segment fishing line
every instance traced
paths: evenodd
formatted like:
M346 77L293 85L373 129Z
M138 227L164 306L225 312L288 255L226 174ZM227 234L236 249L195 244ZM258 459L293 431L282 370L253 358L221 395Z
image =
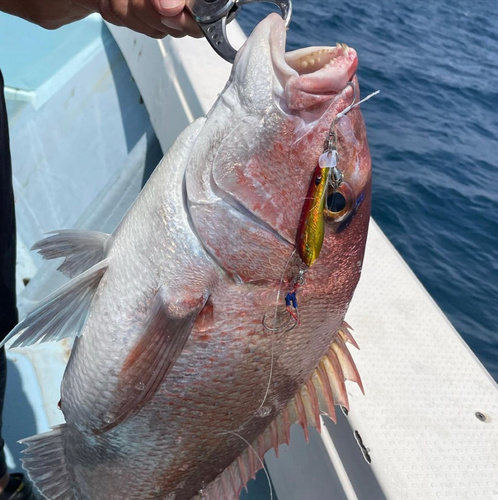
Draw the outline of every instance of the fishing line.
M266 312L263 318L263 325L265 329L272 333L281 332L286 327L277 326L278 307L284 280L286 274L290 264L297 250L296 248L295 248L288 259L284 268L277 293L273 318L273 327L268 326L266 319ZM366 101L379 94L380 90L375 91L359 101L355 103L356 97L356 89L352 83L354 94L352 103L335 116L331 130L339 120L353 109ZM274 359L274 338L272 334L271 341L271 362L269 378L265 394L261 403L255 413L244 425L251 421L263 407L269 393L273 373ZM286 332L290 331L295 328L299 321L298 315L294 323ZM331 177L331 170L327 176ZM324 196L327 194L324 190Z
M334 119L335 123L353 109L363 103L380 93L380 89L370 94L364 98L357 102L352 101L352 104L347 107L342 111L338 113ZM356 91L355 94L354 101L356 98Z
M273 376L274 362L274 334L283 331L288 332L294 329L299 323L299 313L295 304L296 316L293 315L294 323L288 328L288 324L278 325L278 310L281 294L283 288L284 280L290 265L297 251L295 247L285 264L280 280L277 292L273 317L273 325L269 326L267 322L267 313L265 312L262 322L264 329L270 332L271 336L270 341L270 368L267 386L262 401L257 409L250 418L238 428L241 429L254 419L262 409L268 397L270 390ZM335 149L335 144L337 137L335 130L335 126L339 120L356 107L380 93L379 89L357 102L356 102L356 88L351 81L348 85L352 86L354 91L352 103L342 111L336 115L330 128L329 137L326 143L326 151ZM263 461L250 443L243 437L235 431L222 431L221 435L231 434L242 440L252 451L256 456L266 474L270 490L270 499L273 500L273 493L269 475ZM308 267L306 265L300 267L299 273L297 277L294 281L294 296L298 286L304 283L303 276ZM327 183L331 182L331 173L328 173Z
M274 359L274 333L282 330L282 328L270 328L265 323L266 312L263 321L264 328L270 331L271 337L270 341L271 355L270 371L269 374L268 381L263 399L257 410L253 413L251 417L238 428L240 429L244 427L255 418L263 407L267 399L270 389L273 375ZM256 456L262 467L265 472L268 481L270 492L270 500L273 500L273 492L269 475L263 461L250 443L238 433L234 431L221 431L221 435L231 434L241 439L252 451ZM296 252L295 248L290 255L283 270L277 292L274 314L274 325L276 324L277 318L279 301L285 276L291 262Z
M289 257L284 268L277 293L273 318L273 327L269 326L266 321L266 312L263 317L263 327L270 332L273 333L279 332L285 329L285 327L277 326L277 319L279 302L285 276L291 262L297 250L296 247ZM339 120L348 114L351 110L375 96L379 94L380 90L375 91L356 103L356 88L351 81L348 85L352 86L354 94L353 95L353 100L350 105L345 108L335 116L331 128L331 133ZM269 392L273 373L274 359L274 337L272 334L271 339L271 362L269 378L264 397L260 405L253 415L244 425L245 425L251 421L263 407L267 399ZM296 312L297 316L293 325L285 331L288 332L295 328L295 327L299 322L298 312ZM331 172L329 170L327 182L330 182ZM326 196L326 191L324 191L323 196Z
M253 416L245 425L262 409L267 398L270 390L274 364L274 337L273 333L280 331L275 328L277 318L279 301L281 292L283 285L284 279L290 263L292 260L296 252L296 249L294 249L287 261L281 276L279 287L277 291L274 314L274 328L268 328L265 323L265 315L263 318L263 324L264 328L268 330L272 333L271 338L271 361L269 377L265 393L262 401L260 405ZM294 326L290 329L294 328L295 324Z
M273 327L268 326L266 322L266 311L263 317L263 327L267 330L271 332L280 332L284 330L288 332L294 329L297 324L297 321L289 328L285 330L285 326L276 326L277 320L278 308L280 296L283 285L284 278L289 267L289 265L293 258L296 253L297 249L295 247L287 261L282 274L280 281L279 287L277 292L277 296L275 304L275 309Z
M378 90L373 92L367 96L356 103L355 103L347 109L347 108L338 114L337 117L339 119L346 115L350 110L356 107L372 98L380 93L380 90Z
M260 463L266 475L269 486L270 494L270 500L273 500L273 491L271 482L269 474L264 463L262 459L259 455L254 448L247 440L237 433L233 431L227 431L222 433L223 434L230 434L234 435L242 440L252 451L253 452Z
M268 397L271 385L273 375L274 361L274 337L273 333L280 331L284 328L270 328L265 323L266 313L263 321L263 325L271 334L270 346L271 352L271 358L270 369L267 386L262 401L259 406L254 412L251 417L242 424L239 429L243 428L255 418L263 407ZM275 304L275 311L274 318L276 324L279 300L285 276L291 262L296 252L296 249L294 249L288 259L284 268L280 281ZM222 434L232 433L239 437L250 446L244 438L233 431L224 431L219 433Z

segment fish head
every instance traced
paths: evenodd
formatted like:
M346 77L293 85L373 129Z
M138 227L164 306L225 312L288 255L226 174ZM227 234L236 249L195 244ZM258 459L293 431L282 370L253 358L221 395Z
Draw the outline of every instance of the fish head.
M231 275L236 273L245 281L256 281L266 277L278 279L282 274L282 267L274 264L278 259L285 264L299 236L300 220L310 184L332 124L337 139L335 144L339 157L338 166L344 177L342 206L327 206L324 215L324 238L319 272L331 275L329 271L343 261L343 254L354 246L355 276L360 267L355 264L362 259L370 208L370 192L371 166L364 124L359 107L355 107L344 117L337 119L338 114L360 97L356 75L357 52L343 44L327 47L309 47L285 53L286 27L279 14L270 14L255 29L237 55L229 82L210 113L192 156L187 173L187 185L194 223L204 244ZM235 225L231 225L232 243L230 233L217 240L215 232L228 225L241 214L255 226L251 236L264 251L266 257L255 256L255 247L247 244ZM243 258L252 263L249 270L241 270ZM203 216L211 211L211 220ZM275 239L272 247L269 234ZM218 228L207 231L206 226Z

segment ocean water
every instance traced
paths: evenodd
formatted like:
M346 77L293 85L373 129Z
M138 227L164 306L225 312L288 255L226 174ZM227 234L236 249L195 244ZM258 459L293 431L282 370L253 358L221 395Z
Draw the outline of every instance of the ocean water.
M359 58L358 76L363 97L379 88L382 93L361 107L367 128L373 164L373 217L468 344L493 376L498 381L498 35L498 4L496 0L454 1L390 0L335 2L328 0L294 0L294 12L288 36L287 50L313 45L331 45L343 41L357 50ZM272 9L263 4L245 7L237 19L247 34ZM425 336L438 332L420 332L421 343Z

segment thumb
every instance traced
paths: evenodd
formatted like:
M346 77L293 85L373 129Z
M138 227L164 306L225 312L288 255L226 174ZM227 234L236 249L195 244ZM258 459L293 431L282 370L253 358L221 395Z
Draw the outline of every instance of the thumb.
M177 15L181 13L185 7L185 0L150 0L152 4L159 13L160 15L168 17L172 17Z

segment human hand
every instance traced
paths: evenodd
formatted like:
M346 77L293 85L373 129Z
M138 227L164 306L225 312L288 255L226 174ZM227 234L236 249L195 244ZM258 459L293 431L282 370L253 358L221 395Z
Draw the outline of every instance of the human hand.
M89 9L100 13L105 20L115 25L128 27L133 30L155 38L162 38L168 34L176 38L188 35L195 37L201 37L202 33L196 22L192 18L185 9L185 0L72 0L79 7Z
M83 18L94 12L99 12L106 21L121 26L125 26L133 30L155 38L162 38L168 35L176 37L190 36L201 37L202 33L197 24L185 10L185 0L0 0L0 10L26 19L47 29L54 29Z

